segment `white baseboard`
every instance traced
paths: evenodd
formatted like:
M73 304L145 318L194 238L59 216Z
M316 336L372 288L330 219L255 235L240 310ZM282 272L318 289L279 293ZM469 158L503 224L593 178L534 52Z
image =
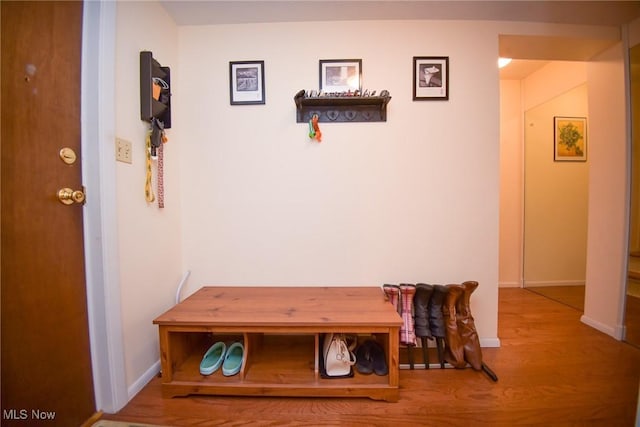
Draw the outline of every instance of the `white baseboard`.
M625 325L621 325L616 328L617 332L617 335L618 333L620 337L619 340L625 340L626 336L626 327Z
M521 283L517 281L515 282L499 282L499 288L519 288L521 287Z
M558 286L585 286L585 279L581 280L566 280L544 281L535 281L529 280L524 282L524 287L535 287Z
M486 347L497 348L501 347L500 339L497 337L493 338L480 338L480 341L481 347Z
M624 327L614 327L610 326L584 315L582 315L580 319L582 323L583 323L618 340L622 340L624 332Z
M143 389L160 371L161 364L159 359L141 376L128 388L128 395L129 401Z

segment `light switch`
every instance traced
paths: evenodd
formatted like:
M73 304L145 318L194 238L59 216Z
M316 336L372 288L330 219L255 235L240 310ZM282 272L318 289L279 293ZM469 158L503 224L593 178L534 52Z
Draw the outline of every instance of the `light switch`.
M116 160L122 162L132 164L132 143L128 141L124 140L120 138L116 138Z

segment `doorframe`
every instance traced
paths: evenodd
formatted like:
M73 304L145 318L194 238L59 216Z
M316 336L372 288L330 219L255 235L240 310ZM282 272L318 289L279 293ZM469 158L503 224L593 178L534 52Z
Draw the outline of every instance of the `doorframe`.
M626 280L628 256L618 259L617 255L604 267L599 264L591 270L589 266L596 264L590 263L589 257L598 252L592 248L604 245L620 249L628 255L629 199L629 182L630 176L628 152L631 143L630 126L629 92L628 87L629 82L628 69L628 48L624 46L630 44L630 30L633 23L620 26L620 33L617 42L622 43L622 53L625 91L624 95L625 101L625 126L624 135L627 154L624 165L627 169L625 173L625 188L619 191L624 191L624 237L620 242L611 240L611 236L599 237L596 245L587 238L587 268L585 280L585 309L583 314L580 318L581 322L618 340L622 340L625 333L623 320L624 316L624 303L626 299ZM621 293L614 303L609 300L605 301L610 311L616 310L615 320L604 322L597 318L592 317L593 310L588 302L592 299L602 305L597 292L602 293L602 284L607 282L611 276L615 278L612 288ZM603 223L602 217L597 220L588 220L588 233L604 236L600 231ZM587 67L593 67L592 63L597 63L603 53L602 52L587 61ZM596 286L596 292L590 292L590 285L592 281ZM524 256L521 252L521 266L523 272ZM593 198L594 194L590 184L589 197ZM637 34L640 34L640 25L636 24ZM595 122L590 110L591 125ZM524 201L524 181L522 181L523 195ZM523 286L527 285L523 277ZM606 179L611 179L610 172ZM525 125L523 113L523 130ZM602 313L595 313L600 317ZM524 144L524 139L520 142ZM590 182L594 179L590 177ZM520 243L524 245L524 240ZM613 43L610 48L614 47Z
M632 48L630 38L630 24L621 25L621 40L623 52L624 74L625 100L625 115L626 161L625 214L624 235L627 237L624 242L624 252L626 255L623 260L623 271L626 273L623 281L623 289L618 302L618 308L617 325L614 330L614 337L619 340L624 341L627 335L626 326L626 305L627 299L630 244L631 214L631 193L633 190L632 184L633 144L633 136L632 132L633 118L631 94L630 49ZM640 410L640 396L638 409Z
M115 413L127 404L129 399L126 383L123 336L122 332L117 234L116 166L114 158L113 143L115 136L115 94L113 88L115 80L116 20L117 2L84 1L83 16L81 98L81 128L82 178L87 191L87 199L84 209L84 238L88 317L96 409L109 413Z

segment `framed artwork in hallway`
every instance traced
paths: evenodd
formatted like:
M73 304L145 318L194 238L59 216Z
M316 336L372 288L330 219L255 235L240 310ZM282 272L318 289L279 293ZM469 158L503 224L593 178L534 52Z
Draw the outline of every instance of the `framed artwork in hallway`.
M423 57L413 57L413 101L434 100L449 100L449 57L421 56Z
M319 60L319 88L321 92L339 94L347 92L352 92L361 91L362 85L362 59L334 59L330 60Z
M587 160L587 119L583 117L566 117L554 116L554 161L581 161L583 162Z
M264 69L264 61L238 61L229 63L230 79L230 101L231 105L261 104L265 104Z

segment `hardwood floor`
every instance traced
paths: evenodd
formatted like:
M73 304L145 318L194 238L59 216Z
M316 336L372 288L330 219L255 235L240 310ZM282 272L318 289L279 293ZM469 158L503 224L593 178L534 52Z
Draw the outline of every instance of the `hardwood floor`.
M581 312L526 290L506 287L499 291L499 334L501 348L483 348L483 360L500 377L498 382L491 381L485 374L468 369L400 370L400 399L396 404L366 399L239 397L193 396L184 398L162 399L160 379L155 378L117 414L104 414L103 419L173 426L254 425L294 425L405 426L410 425L489 426L537 425L560 426L634 426L640 381L640 349L618 341L580 322Z
M534 292L547 297L560 303L562 303L583 312L584 311L585 289L585 285L580 286L553 286L527 287L526 289L532 292Z
M627 342L640 348L640 298L631 295L627 295L625 313L626 335L625 339Z

